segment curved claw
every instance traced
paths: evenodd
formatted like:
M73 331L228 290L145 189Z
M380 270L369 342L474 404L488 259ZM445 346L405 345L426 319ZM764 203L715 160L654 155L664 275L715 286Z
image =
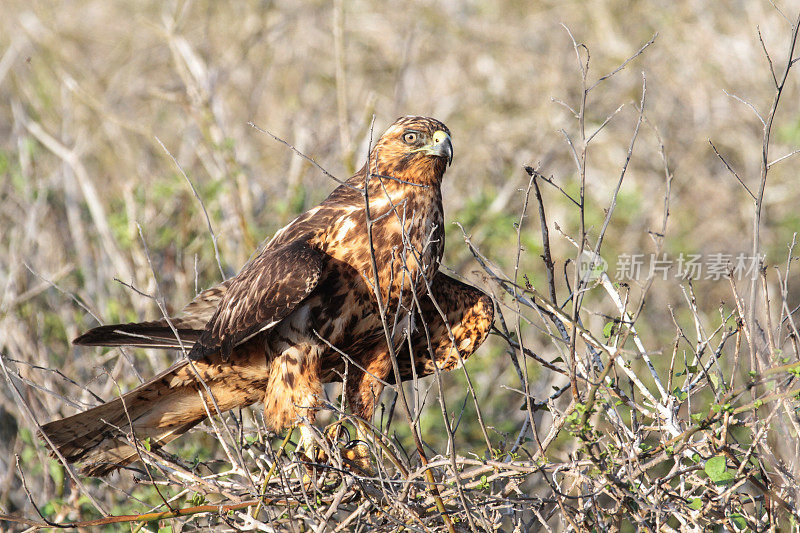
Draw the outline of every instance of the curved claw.
M321 436L327 446L321 446L310 425L300 425L301 438L296 448L302 459L310 463L325 463L329 461L329 456L326 449L330 450L335 446L340 448L344 465L350 469L353 474L360 475L373 476L376 471L372 464L369 442L370 434L358 424L356 438L352 439L349 429L338 420L324 428ZM314 470L313 465L309 464L308 468Z
M359 474L365 475L370 477L375 475L376 471L372 463L370 449L366 442L360 440L356 440L348 443L347 447L342 450L342 456L348 465L357 469Z

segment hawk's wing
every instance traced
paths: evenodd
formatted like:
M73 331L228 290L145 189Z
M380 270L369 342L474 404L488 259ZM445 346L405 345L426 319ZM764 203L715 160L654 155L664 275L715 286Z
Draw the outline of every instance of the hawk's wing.
M421 377L434 373L434 360L441 371L451 370L459 364L459 355L462 361L469 357L485 340L493 323L494 307L490 296L474 287L446 275L439 270L432 281L430 293L420 299L421 317L416 319L417 324L412 337L413 359L409 354L408 343L404 343L403 347L398 355L398 363L402 381L413 379L414 375ZM394 373L389 373L387 381L394 384ZM443 321L439 308L447 318L447 324ZM451 340L452 333L455 345Z
M323 268L324 255L313 248L304 240L296 240L282 246L264 251L244 267L238 275L231 280L216 310L189 354L191 359L201 359L219 350L223 360L227 360L235 346L245 341L261 331L271 328L292 312L295 308L317 285Z

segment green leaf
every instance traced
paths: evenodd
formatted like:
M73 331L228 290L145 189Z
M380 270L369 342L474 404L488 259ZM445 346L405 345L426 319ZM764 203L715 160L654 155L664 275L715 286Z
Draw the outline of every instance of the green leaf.
M141 442L143 446L147 451L151 451L151 442L150 437L147 437L147 438L141 441Z
M205 497L203 494L195 492L186 501L192 506L199 506L205 503Z
M735 477L733 472L732 472L727 469L726 460L724 456L715 456L706 461L704 469L709 478L716 483L728 483Z
M695 413L691 415L690 414L690 418L695 421L699 422L705 419L706 416L702 413Z
M720 478L724 474L727 469L725 456L714 456L706 461L704 468L705 471L712 480Z
M689 508L694 510L698 510L702 508L702 502L701 498L693 498L690 502L689 504Z
M614 322L608 322L604 325L603 332L603 337L607 339L611 337L614 333Z
M735 529L742 531L747 529L747 522L745 518L740 514L736 513L731 515L730 515L729 519Z

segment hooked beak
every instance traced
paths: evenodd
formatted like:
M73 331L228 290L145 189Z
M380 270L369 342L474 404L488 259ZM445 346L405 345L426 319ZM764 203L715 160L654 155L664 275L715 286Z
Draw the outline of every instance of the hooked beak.
M427 146L427 154L446 158L448 166L452 163L453 155L453 148L450 136L445 132L441 130L437 130L432 137L433 142Z

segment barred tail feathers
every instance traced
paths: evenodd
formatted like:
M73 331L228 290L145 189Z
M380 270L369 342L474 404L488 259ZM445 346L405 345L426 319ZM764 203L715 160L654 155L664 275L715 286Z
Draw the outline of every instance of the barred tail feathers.
M207 417L207 409L213 413L217 407L223 412L239 405L251 404L263 399L263 389L253 388L244 393L240 387L234 387L221 375L205 381L213 396L213 402L209 394L199 392L206 389L196 378L191 365L183 361L124 395L94 408L42 426L41 431L67 461L82 463L82 473L91 476L105 475L138 459L140 454L131 438L139 442L146 441L151 450L157 449L180 436ZM203 373L204 363L193 363Z

